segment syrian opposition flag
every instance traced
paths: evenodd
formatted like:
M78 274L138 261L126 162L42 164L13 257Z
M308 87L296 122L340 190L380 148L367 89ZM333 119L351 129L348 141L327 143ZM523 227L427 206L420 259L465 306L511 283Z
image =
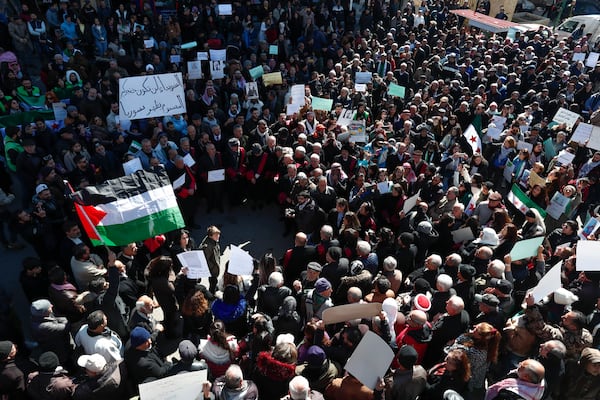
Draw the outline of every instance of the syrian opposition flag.
M87 187L73 194L77 213L86 232L94 245L122 246L135 241L141 241L185 226L174 192L166 173L159 174L148 172L142 170L130 175L108 181L100 185Z
M474 154L476 152L481 154L482 149L482 145L480 137L476 129L473 124L470 124L468 128L465 130L464 135L468 142L471 146L473 150Z
M519 188L517 184L513 184L510 192L508 193L507 198L518 210L524 214L531 208L535 208L540 214L542 218L546 218L546 211L538 205L531 199Z

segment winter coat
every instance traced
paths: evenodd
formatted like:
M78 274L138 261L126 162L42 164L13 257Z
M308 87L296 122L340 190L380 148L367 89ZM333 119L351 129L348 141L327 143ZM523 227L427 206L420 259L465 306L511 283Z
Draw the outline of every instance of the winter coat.
M261 398L270 399L279 399L288 393L288 385L290 381L295 375L295 365L282 362L274 359L269 352L260 352L257 358L256 368L252 379L258 387Z

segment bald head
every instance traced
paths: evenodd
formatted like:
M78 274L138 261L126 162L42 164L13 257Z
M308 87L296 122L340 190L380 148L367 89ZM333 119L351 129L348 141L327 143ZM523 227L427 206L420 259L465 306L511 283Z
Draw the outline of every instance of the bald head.
M412 310L409 314L409 319L419 325L424 325L427 321L427 317L426 313L420 310Z
M539 383L544 379L545 373L545 369L543 365L539 362L535 360L530 359L526 359L520 363L517 371L518 379L535 384Z

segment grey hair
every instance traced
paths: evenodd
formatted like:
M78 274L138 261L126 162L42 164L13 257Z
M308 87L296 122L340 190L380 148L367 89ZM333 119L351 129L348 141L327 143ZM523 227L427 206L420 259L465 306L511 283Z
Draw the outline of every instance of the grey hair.
M304 400L309 398L310 391L310 387L309 382L305 377L301 376L296 376L290 381L289 386L289 392L291 400Z
M279 287L283 284L284 280L283 276L281 272L275 271L270 274L268 278L268 283L270 287L278 288Z

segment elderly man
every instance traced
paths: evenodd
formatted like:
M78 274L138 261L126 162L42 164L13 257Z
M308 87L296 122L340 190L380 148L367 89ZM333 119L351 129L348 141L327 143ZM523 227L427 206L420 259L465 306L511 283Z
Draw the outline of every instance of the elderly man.
M428 346L426 354L423 363L426 366L431 366L440 361L442 357L444 347L452 342L457 337L468 330L470 322L469 314L464 309L464 302L459 296L453 296L446 302L446 312L440 316L437 320L433 322L433 332L431 341Z
M77 363L80 367L84 368L86 377L76 385L72 398L75 400L97 400L113 398L118 399L126 396L127 386L125 382L126 374L123 362L117 362L107 363L106 359L100 354L93 354L89 355L83 355L78 358Z
M528 329L542 341L553 339L561 340L565 344L567 351L566 356L566 360L576 361L579 360L582 350L587 347L591 346L593 342L593 338L591 334L585 327L587 324L587 320L584 314L578 311L570 311L564 314L561 318L561 324L557 327L546 323L532 295L528 294L526 297L527 308L525 312L525 317Z
M301 376L296 376L290 381L289 386L289 390L288 395L282 398L282 400L320 400L324 399L323 395L319 392L315 390L311 390L309 382L305 377Z
M258 399L258 387L250 380L245 380L241 369L237 364L232 364L228 368L223 376L218 378L214 381L214 385L208 381L203 383L203 394L204 400L227 399L250 400L254 400Z
M516 371L514 370L504 379L489 387L486 393L485 400L492 400L497 398L503 394L516 394L522 398L533 400L541 400L545 389L545 383L544 379L545 373L545 369L540 362L530 359L526 359L520 363Z

